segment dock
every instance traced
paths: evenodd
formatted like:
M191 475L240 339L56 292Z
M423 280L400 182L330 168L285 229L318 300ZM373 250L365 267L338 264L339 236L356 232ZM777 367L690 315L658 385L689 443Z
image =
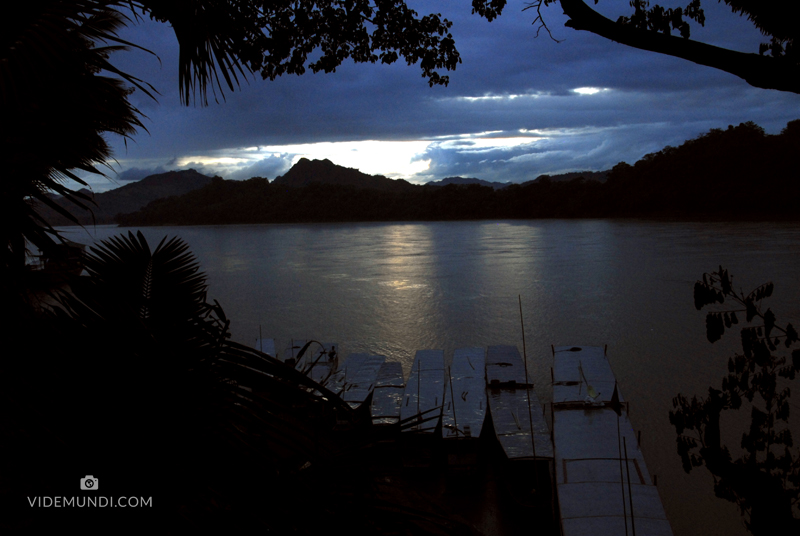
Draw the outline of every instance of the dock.
M623 400L603 347L563 346L554 348L553 389L553 419L557 492L563 536L580 536L588 534L600 534L612 536L673 536L656 487L652 481L628 416L627 405Z

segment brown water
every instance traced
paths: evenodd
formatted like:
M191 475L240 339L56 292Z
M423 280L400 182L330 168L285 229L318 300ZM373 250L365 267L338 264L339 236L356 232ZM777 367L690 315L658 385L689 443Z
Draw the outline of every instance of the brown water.
M659 490L676 536L746 534L737 508L732 504L714 497L711 475L699 469L686 476L681 467L668 414L676 393L703 395L725 375L727 358L737 349L738 334L731 332L713 346L705 340L705 313L694 310L692 292L695 281L721 264L734 275L735 286L747 290L770 279L776 286L770 305L781 323L800 323L800 223L684 223L619 220L524 221L216 226L142 229L153 247L164 235L178 235L188 242L208 276L209 298L219 300L231 320L233 339L250 344L261 333L282 341L301 337L340 343L340 353L371 351L403 363L407 374L416 349L442 348L448 360L456 347L516 344L522 350L518 295L522 298L528 359L542 400L550 396L551 345L608 345L609 358L625 397L630 401L633 426L642 430L642 446L650 473L658 475ZM92 233L99 240L128 229L99 227ZM94 238L73 228L68 237L87 244ZM792 403L793 415L800 416L800 394ZM742 432L732 429L729 436L734 443Z

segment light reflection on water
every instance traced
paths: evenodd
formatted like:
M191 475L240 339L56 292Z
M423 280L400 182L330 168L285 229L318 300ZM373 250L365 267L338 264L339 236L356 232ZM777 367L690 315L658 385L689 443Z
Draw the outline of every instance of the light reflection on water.
M776 284L771 304L780 321L800 324L800 224L677 223L603 220L552 221L403 223L381 224L210 226L178 228L146 228L142 230L153 247L165 235L180 235L191 247L208 277L210 299L219 299L232 323L233 339L249 344L261 331L282 343L296 337L339 342L340 353L375 352L402 363L407 374L417 349L441 348L449 360L457 347L515 344L522 350L518 295L522 298L529 363L541 399L550 397L550 345L609 345L609 357L625 397L631 401L631 421L642 431L643 447L650 472L659 476L659 489L676 536L708 534L745 534L736 508L713 497L713 484L708 473L683 474L675 446L675 434L667 419L672 399L678 392L702 395L724 375L727 359L737 347L737 335L731 333L712 347L704 337L704 313L694 310L691 287L702 274L722 265L734 273L736 285L747 290L770 279ZM124 230L98 226L96 236L102 239ZM85 231L69 235L78 242L88 242ZM800 414L800 396L791 401L796 416Z

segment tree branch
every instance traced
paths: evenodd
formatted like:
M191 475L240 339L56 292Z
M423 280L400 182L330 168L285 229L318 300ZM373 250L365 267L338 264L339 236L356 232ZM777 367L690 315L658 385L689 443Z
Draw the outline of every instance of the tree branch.
M577 30L583 30L631 47L676 57L733 74L741 78L754 87L800 93L800 69L797 64L787 59L733 51L685 38L640 29L611 21L590 8L581 0L559 0L564 12L570 19L565 25Z

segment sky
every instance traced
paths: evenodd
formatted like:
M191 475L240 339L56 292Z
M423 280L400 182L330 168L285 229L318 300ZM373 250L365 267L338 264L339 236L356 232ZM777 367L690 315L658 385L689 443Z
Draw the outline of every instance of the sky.
M535 13L520 0L510 0L502 16L491 22L472 14L468 0L412 0L407 3L421 14L440 13L454 23L451 30L463 62L450 75L450 85L430 88L418 65L407 66L402 59L393 65L345 63L333 73L289 75L271 81L253 77L207 106L180 104L178 89L178 45L170 26L146 20L125 27L119 36L150 49L154 55L137 50L113 53L111 62L152 85L159 91L156 102L137 90L130 99L144 115L145 128L128 140L108 135L116 162L107 177L84 176L95 192L102 192L159 172L192 168L202 173L240 181L256 176L272 179L286 172L299 158L328 159L339 165L416 183L456 176L503 182L524 182L542 174L607 170L622 161L632 164L646 154L695 137L709 130L752 120L775 135L791 120L800 118L800 95L755 88L733 75L682 60L627 47L592 34L564 27L565 18L557 2L541 12L557 43L542 30L536 38ZM726 5L705 0L706 26L693 25L691 38L744 52L757 52L762 36L747 20L730 12ZM631 14L628 0L602 0L594 8L610 18Z

